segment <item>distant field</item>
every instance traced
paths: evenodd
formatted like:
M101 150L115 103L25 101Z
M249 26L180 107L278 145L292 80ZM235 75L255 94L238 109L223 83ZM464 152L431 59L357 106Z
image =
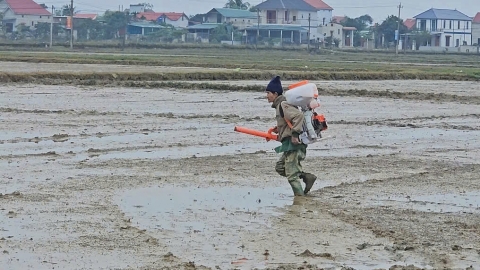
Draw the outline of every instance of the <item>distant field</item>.
M0 61L9 62L78 64L118 65L129 66L195 67L231 69L223 72L223 76L227 73L237 74L230 78L244 80L249 78L245 71L266 73L265 77L270 77L270 73L281 72L287 75L298 73L308 75L312 79L349 79L364 80L401 79L480 80L480 57L475 55L413 54L402 54L335 51L326 51L320 54L310 54L305 50L266 50L215 48L179 48L175 49L127 49L121 52L113 49L98 49L87 51L78 50L50 52L46 50L30 51L0 51ZM187 70L194 80L226 79L209 76L205 77L192 75L204 71L200 70ZM119 76L138 74L133 67L129 72L120 72ZM184 71L181 76L168 78L171 80L184 79ZM110 72L110 69L95 71L95 73ZM152 73L164 73L156 70L152 68ZM239 76L239 71L247 76ZM49 73L48 69L41 72ZM291 79L297 79L293 74ZM48 77L46 73L42 76Z

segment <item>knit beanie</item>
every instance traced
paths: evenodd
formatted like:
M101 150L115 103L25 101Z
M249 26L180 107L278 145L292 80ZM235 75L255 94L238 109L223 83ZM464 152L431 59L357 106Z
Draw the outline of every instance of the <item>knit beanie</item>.
M277 93L278 95L282 95L283 91L283 88L280 80L280 76L276 76L270 81L266 88L266 91L273 92L273 93Z

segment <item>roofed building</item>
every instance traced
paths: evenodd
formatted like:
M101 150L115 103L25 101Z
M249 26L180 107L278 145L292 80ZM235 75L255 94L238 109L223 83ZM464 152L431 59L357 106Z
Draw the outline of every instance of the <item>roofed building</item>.
M317 14L319 25L325 25L332 21L332 16L333 8L321 0L303 0L307 3L317 9Z
M472 18L457 10L443 9L438 9L432 8L414 17L416 20L416 26L417 30L430 32L432 37L431 46L440 47L458 47L462 45L472 45Z
M52 19L52 14L47 10L35 2L31 0L0 0L0 9L3 9L4 15L3 20L3 24L7 33L12 33L16 31L18 26L22 24L31 29L34 29L38 23L50 23Z

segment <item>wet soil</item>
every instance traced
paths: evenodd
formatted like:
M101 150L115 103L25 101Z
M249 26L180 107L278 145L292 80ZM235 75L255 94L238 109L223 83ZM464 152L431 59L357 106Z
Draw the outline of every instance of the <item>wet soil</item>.
M477 104L431 98L418 99L386 96L322 95L320 110L330 123L323 140L309 147L304 168L320 176L308 197L294 198L286 180L275 173L274 166L278 156L273 150L278 143L234 132L235 125L265 130L274 125L274 113L261 92L23 85L0 86L0 264L8 269L344 269L463 269L480 266L480 147L478 118L480 110ZM327 88L426 93L480 97L477 84L450 82L383 81L378 82L317 82Z

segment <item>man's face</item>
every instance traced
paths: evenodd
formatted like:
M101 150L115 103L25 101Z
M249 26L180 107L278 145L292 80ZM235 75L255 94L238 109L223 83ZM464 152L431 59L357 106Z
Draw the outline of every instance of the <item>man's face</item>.
M278 96L278 94L276 93L271 92L267 91L266 94L267 92L267 99L269 103L273 103L273 102Z

